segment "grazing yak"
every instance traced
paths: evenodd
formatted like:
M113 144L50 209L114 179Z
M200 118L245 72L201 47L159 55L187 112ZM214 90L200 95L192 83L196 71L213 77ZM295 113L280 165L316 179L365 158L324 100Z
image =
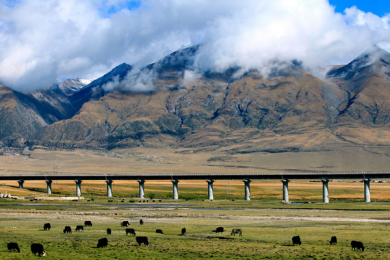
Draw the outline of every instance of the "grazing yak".
M98 240L97 248L107 247L108 243L108 242L107 238L103 238Z
M107 228L107 235L111 235L111 229L109 228Z
M91 226L92 228L92 222L90 221L85 221L84 224L84 226L88 227L86 226Z
M134 229L133 228L130 228L126 229L126 235L130 234L135 236L136 234Z
M148 246L149 245L148 238L144 236L138 236L137 238L136 236L136 241L139 245L139 247L142 243L143 244Z
M20 250L17 243L15 242L9 242L7 245L7 247L9 251L13 250L19 252L20 254Z
M79 231L84 231L84 226L80 225L77 225L76 229L74 230Z
M122 221L121 223L121 227L126 227L130 226L130 225L129 221Z
M337 237L336 236L332 236L330 241L330 245L337 244Z
M293 246L297 244L300 245L301 245L301 240L299 236L296 236L292 237Z
M217 227L216 230L214 230L211 232L222 233L225 231L223 227Z
M186 233L186 228L182 228L181 233L181 235L185 235Z
M235 234L239 234L240 237L242 237L242 230L240 229L232 229L231 235L234 235L235 237Z
M140 225L144 225L142 224L144 223L142 219L140 219Z
M46 256L46 251L45 253L44 248L42 244L34 243L31 246L31 250L34 255L36 255L38 253L39 256Z
M45 222L44 227L45 232L46 230L50 230L51 228L51 224L50 223L46 223Z
M364 247L362 242L358 241L351 241L352 250L356 250L354 249L364 251L364 248L366 247Z
M156 229L156 233L163 234L163 231L160 229Z
M72 233L71 227L69 226L65 226L65 229L62 231L65 233Z

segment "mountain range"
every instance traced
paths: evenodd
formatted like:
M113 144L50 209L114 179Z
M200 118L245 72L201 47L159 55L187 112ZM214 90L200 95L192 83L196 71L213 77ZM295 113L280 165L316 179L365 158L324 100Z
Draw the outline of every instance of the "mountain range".
M137 147L168 147L179 148L181 152L219 149L228 153L248 153L257 152L280 153L290 151L294 152L325 151L347 146L387 154L390 141L389 123L390 119L390 53L374 46L346 65L334 66L328 71L324 79L320 79L302 68L299 62L275 62L267 77L252 69L237 77L240 68L231 68L222 72L197 72L194 63L199 45L173 52L159 61L136 71L131 65L123 63L101 77L92 81L69 80L47 89L29 93L18 92L0 85L0 139L2 146L17 147L27 147L42 146L54 149L107 149Z

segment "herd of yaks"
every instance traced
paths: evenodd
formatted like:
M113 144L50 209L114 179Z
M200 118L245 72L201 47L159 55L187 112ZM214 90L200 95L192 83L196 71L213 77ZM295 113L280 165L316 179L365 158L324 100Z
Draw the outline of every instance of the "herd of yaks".
M142 243L143 244L148 246L149 244L148 238L145 236L136 236L136 231L132 228L126 228L126 235L130 234L136 237L136 241L140 247ZM45 256L46 253L42 244L36 243L31 244L31 250L34 255ZM362 242L358 241L352 241L351 244L352 250L359 250L364 251L364 247ZM9 251L16 251L20 253L18 243L14 242L10 242L6 245ZM84 227L92 227L92 221L85 221L84 225L77 225L75 231L83 231ZM103 238L98 240L97 248L107 247L108 243L107 238ZM299 236L292 237L293 246L302 244L301 240ZM232 229L231 235L237 235L242 236L242 229ZM223 227L219 227L211 232L222 233L226 231ZM70 226L65 226L63 233L72 233L72 230ZM44 223L44 230L47 231L51 229L51 223ZM330 241L330 245L337 244L337 237L333 236ZM126 227L130 226L129 221L121 221L121 227ZM186 228L181 229L181 235L186 235ZM156 229L156 233L163 234L163 231L160 229ZM111 229L107 227L107 235L111 235ZM141 218L140 225L145 224Z

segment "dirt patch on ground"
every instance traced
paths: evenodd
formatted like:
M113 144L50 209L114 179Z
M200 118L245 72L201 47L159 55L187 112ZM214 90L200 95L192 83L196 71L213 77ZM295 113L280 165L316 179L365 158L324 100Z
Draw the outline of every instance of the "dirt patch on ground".
M23 217L45 219L60 219L65 218L75 220L89 220L102 222L116 220L119 222L124 219L137 219L142 217L145 222L155 223L162 222L172 222L178 224L183 224L187 221L199 221L200 218L211 222L231 222L244 221L245 223L262 221L261 222L267 221L290 222L292 221L297 222L301 221L304 222L310 221L317 222L343 222L386 223L390 223L390 219L382 218L365 218L327 217L295 216L219 216L215 214L201 214L197 217L184 215L176 216L164 214L152 214L148 216L145 216L125 214L115 215L115 213L83 212L55 212L33 211L22 211L14 212L0 211L0 217L11 217L18 218ZM207 236L211 234L203 234ZM196 234L198 235L202 236L202 234Z

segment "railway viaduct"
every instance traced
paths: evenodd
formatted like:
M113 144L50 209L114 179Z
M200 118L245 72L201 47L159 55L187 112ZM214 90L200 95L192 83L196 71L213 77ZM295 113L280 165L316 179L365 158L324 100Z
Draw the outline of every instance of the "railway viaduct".
M0 180L16 180L19 184L19 188L23 188L24 181L29 180L42 180L47 182L47 193L51 195L52 191L51 185L54 180L75 180L76 186L76 195L81 197L81 184L83 180L102 180L107 182L107 196L112 198L112 185L115 180L137 180L139 183L139 197L144 199L144 184L149 180L171 180L173 187L173 199L178 199L178 184L180 180L205 180L208 185L208 199L213 201L213 182L216 180L242 180L245 185L245 200L250 200L250 184L252 180L281 180L283 188L283 200L289 203L288 186L289 180L312 180L314 179L321 180L323 184L323 203L329 203L329 193L328 184L329 180L338 179L359 179L363 180L364 186L364 202L370 202L370 181L373 179L386 179L390 178L390 172L330 172L326 173L322 172L314 172L310 173L293 173L247 174L157 174L141 174L137 175L125 174L106 175L80 174L62 174L48 175L44 174L38 175L0 175Z

